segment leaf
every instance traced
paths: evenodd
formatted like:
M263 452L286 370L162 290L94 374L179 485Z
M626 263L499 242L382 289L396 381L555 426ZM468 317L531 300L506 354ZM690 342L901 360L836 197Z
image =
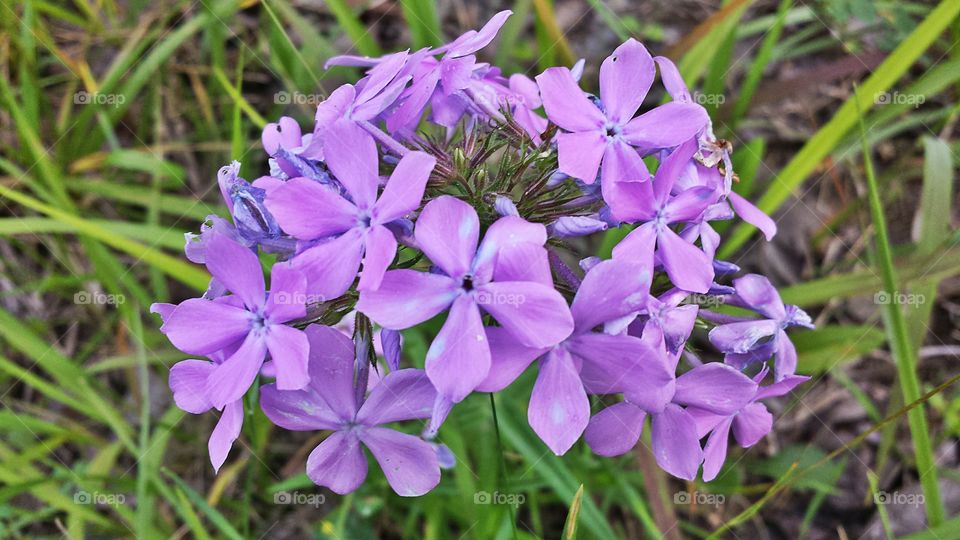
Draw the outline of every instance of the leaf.
M582 501L584 489L584 485L581 483L575 494L566 519L564 527L564 538L567 540L572 540L576 538L578 518Z
M798 372L811 375L828 371L846 362L860 357L882 346L886 340L882 330L871 326L843 325L827 325L811 331L790 332L790 338L796 347L798 354Z

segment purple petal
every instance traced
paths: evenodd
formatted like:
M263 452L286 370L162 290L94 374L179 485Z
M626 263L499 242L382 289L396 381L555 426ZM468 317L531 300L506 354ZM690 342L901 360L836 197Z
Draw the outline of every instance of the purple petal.
M275 264L272 269L271 278L271 288L264 311L265 318L275 323L284 323L288 321L304 317L306 313L306 293L307 281L305 276L300 272L285 264Z
M745 221L760 229L763 233L767 241L771 241L777 232L777 225L769 216L749 201L735 192L730 192L728 198L735 212L739 216Z
M693 369L677 378L674 402L704 409L720 414L733 414L751 401L757 390L757 383L739 371L723 363L711 362Z
M394 79L406 63L410 55L407 51L401 51L396 53L387 55L382 58L378 64L370 69L367 76L362 80L363 84L362 88L356 96L356 102L360 103L364 103L375 97L378 94Z
M479 310L473 299L468 296L460 296L453 303L446 321L427 352L425 366L427 374L439 393L455 402L461 401L485 379L489 371L490 363L490 353Z
M650 149L671 148L697 135L701 130L707 126L709 119L705 109L699 105L691 103L670 102L655 108L637 117L624 126L622 135L629 143L642 149Z
M584 433L584 437L593 452L598 455L608 457L618 456L627 453L636 446L641 434L646 413L641 409L629 403L621 402L608 407L592 417Z
M695 187L682 191L671 199L664 208L664 218L669 223L686 222L699 220L703 214L710 206L716 202L717 196L717 192L711 188L701 186Z
M811 379L807 376L790 376L782 378L782 380L771 385L760 387L755 398L756 401L773 397L781 396L791 391L797 386Z
M570 335L573 329L573 318L562 295L553 288L535 282L492 282L477 288L476 294L477 302L517 339L523 344L532 347L547 347L558 343Z
M655 75L655 69L653 59L642 44L630 38L605 59L600 68L600 97L608 117L613 122L624 123L632 118L643 101L653 82Z
M713 282L714 272L710 258L700 249L684 240L669 228L665 227L658 233L659 254L668 275L675 286L686 291L700 293L708 292Z
M211 404L215 407L222 407L228 403L242 398L257 376L267 351L265 340L256 332L250 332L238 350L223 363L217 366L207 379L205 389L205 393Z
M293 268L303 273L307 280L307 290L311 298L319 302L332 300L339 297L351 286L359 270L364 248L361 229L352 229L335 239L321 243L307 249L293 258L290 263Z
M208 355L225 348L242 339L250 331L252 320L249 311L218 302L197 298L184 301L168 316L160 330L164 333L174 346L187 354Z
M268 384L260 387L260 407L272 423L287 430L300 431L336 430L345 422L353 418L344 419L339 417L337 413L332 410L325 399L310 385L305 390L283 391L277 390L275 384Z
M644 162L635 149L622 140L615 139L607 144L604 151L602 162L602 182L644 182L649 179L650 175Z
M563 349L553 349L540 363L540 370L528 405L528 420L530 425L537 434L556 455L562 455L570 449L586 428L590 418L590 404L573 361L569 354Z
M437 454L430 445L417 437L384 428L369 428L360 432L360 438L375 457L392 489L400 496L411 497L424 495L435 487L440 482L440 472Z
M730 428L733 418L729 417L716 427L711 434L708 439L704 449L703 478L703 482L710 482L715 478L721 469L726 458Z
M779 329L776 321L768 320L758 320L754 321L740 322L717 326L709 332L709 339L713 345L723 352L743 354L753 350L763 340L776 334Z
M496 392L508 387L535 360L547 351L543 348L532 348L523 345L502 327L486 327L486 333L491 355L491 364L487 377L477 386L476 390L482 392Z
M268 155L273 156L281 146L287 149L294 149L301 146L301 138L302 134L300 126L294 118L284 116L279 119L278 123L270 123L265 126L263 130L261 139L264 149ZM228 200L227 196L223 197Z
M669 59L663 56L659 56L654 58L660 70L661 80L668 93L675 101L684 102L691 102L692 98L686 85L675 64Z
M527 279L523 276L542 277L542 267L546 264L549 276L549 267L544 252L532 249L531 246L541 247L546 243L547 237L546 228L541 224L535 224L514 216L504 216L493 223L486 232L473 262L473 270L476 278L485 281L492 279L499 281L538 281L538 279ZM532 269L524 271L517 266L521 264L529 264ZM530 260L530 256L538 259L541 253L544 261ZM552 278L546 284L552 285Z
M212 406L205 397L205 389L206 379L216 366L213 362L189 359L177 363L170 369L169 386L173 394L174 400L178 408L193 414L199 414L208 411Z
M459 285L447 276L409 270L391 270L385 274L379 288L375 291L366 290L361 292L356 308L383 327L397 330L411 327L435 316L449 306L455 299Z
M380 332L380 340L385 359L390 370L393 371L398 370L401 362L402 338L400 331L382 328Z
M547 250L541 245L533 243L522 243L511 247L503 249L497 254L493 277L494 281L503 282L521 281L536 283L553 288L553 280L549 263ZM484 269L477 271L476 276L481 276Z
M310 385L327 404L329 409L335 412L336 417L342 421L351 421L354 417L358 406L355 398L354 383L355 349L353 341L343 333L331 327L314 324L307 327L304 331L308 339L310 352L308 370L310 377Z
M419 121L426 105L432 96L440 79L440 69L430 69L420 78L415 80L408 90L400 97L401 103L390 115L387 119L387 128L392 133L397 133L416 125Z
M436 391L424 371L417 369L404 369L392 372L382 379L374 388L358 412L356 422L371 426L406 420L429 418L436 398Z
M771 319L780 320L786 316L786 310L780 298L779 294L766 277L755 274L749 274L733 280L733 284L737 292L737 299L743 302L748 307L762 314Z
M559 170L572 177L580 179L587 184L592 184L596 179L600 164L607 147L607 143L601 131L584 131L573 133L559 133L557 137Z
M664 334L665 342L668 349L671 353L676 354L684 345L690 336L695 325L697 316L699 311L699 306L695 305L684 305L671 309L661 312L660 327Z
M621 259L634 261L646 268L653 268L654 264L654 255L657 238L655 226L653 223L645 223L632 231L613 248L613 253L614 259Z
M383 192L374 206L372 214L377 223L383 224L405 216L418 208L423 197L424 189L436 162L435 158L423 152L414 151L406 154L397 165L390 177Z
M327 131L324 143L324 155L326 163L335 176L351 195L356 206L362 209L370 209L374 203L379 182L378 168L379 160L375 142L370 134L352 122L338 122Z
M211 238L207 246L205 256L205 264L212 275L231 292L242 300L247 307L252 310L262 307L265 301L265 286L263 274L258 258L250 249L244 247L223 235L218 234Z
M603 199L609 207L614 218L619 221L628 222L649 221L655 218L661 206L657 201L653 191L656 184L656 178L651 182L603 182L601 186Z
M594 394L611 394L627 391L648 396L647 404L634 403L649 410L660 410L670 399L669 390L674 379L674 375L660 356L640 339L629 335L610 335L598 333L587 333L570 338L567 342L568 350L583 361L580 371L580 376L588 392Z
M570 132L597 130L598 136L605 123L606 119L599 109L589 100L573 78L570 70L564 67L553 67L546 70L535 78L538 85L546 114L553 123Z
M356 226L359 210L351 203L329 188L315 181L305 178L294 178L267 193L265 204L284 232L299 239L307 240L327 237L342 233Z
M771 431L773 422L773 416L762 403L751 403L745 407L742 411L733 418L733 429L736 440L744 449L752 446L758 442Z
M477 250L479 234L479 219L476 212L469 204L450 196L441 196L427 203L416 222L415 235L418 245L431 261L451 277L460 278L469 271Z
M344 495L357 489L363 482L367 474L367 459L363 452L356 431L338 431L333 433L312 451L307 460L306 469L307 475L315 484L326 487L339 494Z
M571 312L578 332L585 332L599 325L624 316L641 308L648 298L652 272L640 262L624 259L602 261L592 268L583 279L571 306Z
M219 420L208 441L208 453L216 474L225 461L234 441L238 438L241 431L243 420L243 405L241 400L237 400L225 405Z
M480 30L472 34L470 38L462 41L447 51L447 56L454 57L475 53L490 43L495 37L505 23L507 18L513 13L509 10L503 10L494 15Z
M698 144L696 139L691 138L686 140L665 158L662 161L656 173L654 180L654 192L656 199L662 203L666 202L674 186L688 167L694 155L698 149Z
M795 374L797 366L797 352L795 347L787 335L783 330L779 330L776 337L777 342L776 349L774 366L775 376L775 381L780 382L789 377Z
M703 457L703 453L700 447L693 418L682 408L674 404L669 404L662 413L653 415L651 435L652 439L652 449L657 462L663 470L676 477L693 481L696 476Z
M303 389L310 381L307 367L308 363L309 345L307 337L302 331L289 326L281 325L271 325L266 333L265 341L276 370L277 388L282 391Z
M368 229L365 244L365 255L363 261L363 269L357 289L361 291L369 289L377 289L381 284L384 274L396 255L397 243L393 233L384 226L377 225Z

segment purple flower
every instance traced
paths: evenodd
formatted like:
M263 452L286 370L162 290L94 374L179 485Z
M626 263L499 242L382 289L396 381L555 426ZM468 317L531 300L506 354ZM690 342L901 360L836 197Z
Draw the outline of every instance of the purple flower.
M397 245L394 235L385 225L415 210L420 204L427 181L436 159L422 152L409 152L398 163L381 196L377 197L379 160L374 140L359 128L349 124L341 124L330 130L331 136L326 142L328 166L346 190L349 199L318 183L302 178L295 178L269 192L265 203L285 232L301 240L326 240L304 250L293 258L290 264L307 276L308 290L328 300L341 296L355 280L362 259L364 266L358 289L377 289L387 267L395 257Z
M698 437L703 437L710 433L704 449L703 480L708 483L717 476L726 458L729 434L731 430L741 447L748 448L755 444L771 431L773 420L771 413L760 401L765 399L784 395L810 378L805 376L788 376L779 382L766 386L758 387L754 395L747 404L731 414L720 414L691 406L687 410L696 422ZM765 368L753 379L758 383L763 379L767 372Z
M406 369L391 372L374 386L365 400L357 398L354 386L355 349L352 341L336 329L319 325L312 325L305 330L310 346L309 368L311 383L301 390L281 390L274 383L261 388L261 409L275 425L294 431L332 430L331 434L310 453L306 464L307 474L311 480L340 494L352 492L361 485L367 474L367 460L361 447L365 446L375 457L392 489L400 496L421 496L439 484L440 474L437 452L431 445L417 437L380 426L393 422L425 418L429 416L435 397L435 391L422 370Z
M798 307L792 305L784 306L779 294L766 277L750 273L733 281L736 293L727 301L733 305L750 309L767 318L746 320L718 325L710 331L709 338L712 344L726 354L725 362L739 368L774 357L775 382L780 382L795 373L797 365L797 352L784 329L797 326L814 329L811 317Z
M487 375L490 368L490 348L485 335L480 308L493 316L509 334L527 347L549 347L563 340L573 330L573 320L562 296L553 288L545 249L546 233L544 227L515 217L502 217L490 226L478 250L480 225L476 211L466 203L449 196L441 196L428 203L417 220L415 234L417 244L438 268L439 273L427 273L410 270L391 270L386 273L378 290L361 290L357 309L385 328L394 329L408 328L427 320L449 308L449 315L426 355L426 372L444 400L454 403L463 400Z
M686 241L671 229L669 225L697 220L716 199L716 191L706 187L696 187L685 190L675 196L671 196L672 187L684 167L691 159L697 148L695 139L686 141L663 160L652 182L604 182L603 187L605 200L609 204L615 218L621 221L642 223L622 240L613 250L614 257L628 257L640 260L652 267L655 252L674 285L688 292L706 293L711 287L714 276L712 261L703 251Z
M283 323L304 317L306 312L304 303L306 280L301 273L283 265L276 265L273 270L270 295L266 293L260 262L253 252L222 235L217 235L208 242L205 254L206 266L215 279L233 294L212 300L200 298L186 300L171 311L163 306L158 306L165 321L161 329L174 346L188 354L209 356L225 349L238 348L221 363L211 370L205 381L203 397L212 406L218 408L240 399L256 378L268 351L276 367L278 386L283 389L302 389L309 380L306 368L308 344L303 332Z
M590 403L586 394L609 394L622 392L628 388L657 395L673 378L663 358L636 337L593 332L594 327L629 314L645 301L651 278L649 270L634 262L604 261L593 267L586 275L574 299L571 310L575 325L574 333L553 347L526 347L500 327L487 328L492 361L488 377L477 387L479 391L493 392L501 390L511 383L535 360L539 359L539 370L528 408L528 420L532 428L555 454L564 455L586 429L590 416Z
M627 390L624 395L625 401L606 408L592 418L585 432L585 438L595 454L606 456L615 456L628 452L639 440L646 414L652 414L651 431L652 449L657 462L665 471L679 478L694 480L703 459L703 451L700 446L696 420L687 410L692 407L722 415L729 415L743 408L756 393L757 384L747 376L725 364L715 362L699 366L678 377L668 386L665 394L650 396L647 392Z
M577 85L569 69L562 67L550 68L536 78L547 117L566 132L557 136L559 166L561 172L580 179L589 184L594 182L600 169L604 182L621 181L646 181L650 176L638 152L647 153L659 149L673 147L694 136L707 125L708 119L705 110L697 104L674 102L665 104L634 118L655 78L655 63L643 45L631 38L619 47L603 62L600 72L600 104L594 104Z

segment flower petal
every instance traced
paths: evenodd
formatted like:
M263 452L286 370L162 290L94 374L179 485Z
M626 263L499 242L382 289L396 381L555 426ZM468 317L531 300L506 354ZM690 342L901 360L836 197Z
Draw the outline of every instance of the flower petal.
M487 377L475 389L482 392L497 392L507 387L526 370L532 362L547 351L543 348L532 348L523 345L502 327L487 327L486 332L491 354L491 365Z
M185 300L169 315L160 329L176 348L188 354L208 355L225 348L244 338L251 328L251 317L249 312L244 309L213 301L200 298Z
M608 117L613 122L624 123L632 118L646 96L653 82L656 72L652 58L644 46L631 37L616 49L603 62L600 69L600 97Z
M467 203L450 196L440 196L426 204L416 223L415 236L417 244L430 260L451 277L458 279L469 271L476 253L479 235L479 219L475 210Z
M440 482L440 472L437 454L429 444L417 437L386 428L369 428L362 431L359 436L378 462L391 488L400 496L409 497L421 496L433 489Z
M786 316L786 310L778 292L765 276L754 274L747 274L732 281L736 291L736 299L741 301L748 307L762 314L770 319L780 320Z
M367 459L363 452L357 435L353 432L338 431L333 433L317 446L310 454L307 460L306 467L307 476L317 485L327 487L336 493L343 495L356 490L363 482L367 475Z
M211 404L215 407L222 407L231 402L242 398L255 379L263 362L266 352L266 346L264 338L256 332L250 332L238 350L223 363L217 366L207 379L205 389L205 393Z
M775 221L771 217L747 200L735 192L731 191L727 196L736 214L741 217L744 221L758 228L764 235L767 241L771 241L777 232L777 226Z
M325 399L311 386L303 390L295 390L281 391L276 388L276 384L271 383L260 387L260 407L272 423L287 430L299 431L335 430L340 428L344 421L330 407Z
M588 185L595 182L600 165L607 147L607 143L601 131L584 131L572 133L561 133L557 135L558 156L559 170L563 173L581 180Z
M273 323L282 323L304 317L306 313L306 296L307 280L305 275L286 264L276 264L272 267L271 278L271 288L264 311L264 316Z
M523 344L532 347L548 347L558 343L570 335L574 327L572 315L562 295L553 288L536 282L493 282L477 287L475 296L478 304Z
M572 337L567 342L568 350L583 361L580 371L580 376L587 391L592 394L612 394L627 391L639 393L651 397L660 395L660 403L646 408L657 410L669 402L671 395L666 391L675 378L663 358L650 348L639 338L627 335L611 335L599 333L587 333Z
M216 234L208 242L205 255L205 263L212 276L220 282L229 291L240 298L249 309L254 310L264 305L265 299L265 284L262 270L257 256L249 249L244 247L222 234Z
M397 330L408 328L432 318L449 306L456 298L459 285L447 276L409 270L392 270L385 273L379 289L361 291L356 309L369 317L383 327Z
M709 119L705 109L698 104L690 103L669 102L653 109L635 118L625 125L621 135L632 145L644 150L651 150L674 147L695 136L708 125Z
M219 420L208 441L208 453L215 472L218 472L225 461L234 441L238 438L241 431L244 416L242 400L237 400L225 405Z
M371 426L406 420L429 418L436 398L436 391L424 371L417 369L403 369L389 373L375 386L357 414L356 422Z
M528 406L528 420L531 427L550 449L557 455L562 455L568 451L587 427L590 417L590 404L574 363L568 352L562 349L554 349L539 363L539 372Z
M414 151L406 154L399 162L387 182L383 192L374 206L372 214L378 223L383 224L405 216L418 208L423 197L425 186L436 163L435 158L424 152Z
M752 446L758 442L771 431L773 422L773 416L766 407L760 403L751 403L745 407L733 419L733 428L735 437L737 441L744 449Z
M364 249L361 229L351 229L339 237L311 247L291 259L290 264L293 268L303 273L307 280L307 289L309 296L317 301L329 301L339 297L350 288L358 273Z
M309 345L307 337L302 331L292 327L283 325L272 325L267 329L265 341L276 370L277 388L282 391L303 389L310 381L307 368L308 364Z
M703 455L696 432L695 422L685 410L674 404L669 404L662 413L653 415L651 435L652 439L652 449L657 462L663 470L676 477L692 481L696 477Z
M499 268L506 265L513 266L516 260L508 261L510 254L518 249L526 249L530 245L542 247L546 243L547 237L546 228L541 224L531 223L521 218L514 216L504 216L495 221L486 231L473 262L473 272L476 278L483 282L492 279L499 281L525 281L526 279L509 277L513 272L507 268ZM518 258L523 259L532 254L528 252ZM533 271L532 275L539 275L539 271ZM548 264L544 256L543 264ZM534 267L541 265L533 262ZM504 264L499 261L502 257ZM547 285L552 285L552 280Z
M193 414L199 414L208 411L212 406L205 397L205 386L207 377L215 369L215 364L208 361L189 359L177 363L170 369L169 386L173 394L174 400L178 408Z
M739 371L723 363L711 362L695 368L677 378L676 391L673 399L675 403L697 407L720 414L731 414L739 410L751 401L757 390L757 383Z
M616 259L601 262L587 272L578 290L571 306L571 312L578 332L586 332L599 325L622 317L641 308L648 298L651 279L651 269L640 262L627 259Z
M535 77L547 116L553 123L566 130L573 132L593 130L601 130L606 122L604 115L586 96L577 84L568 68L562 67L552 67Z
M325 162L338 181L348 190L357 208L369 209L374 205L379 179L378 165L379 160L375 141L371 135L352 122L337 122L330 128L325 136L324 145Z
M265 201L266 206L284 232L298 239L307 240L323 238L343 233L356 225L359 210L355 206L328 187L308 178L293 178L268 192Z
M714 480L721 469L726 458L730 427L734 417L729 417L718 425L713 431L708 439L704 449L703 478L704 483Z
M426 372L439 393L454 402L460 402L485 379L489 371L490 363L490 352L479 310L473 299L468 296L460 296L453 303L446 321L427 352L425 364Z
M618 456L627 453L636 446L641 434L646 413L641 409L629 403L621 402L608 407L592 417L584 433L584 437L593 452L598 455L608 457Z
M711 259L699 248L685 241L669 228L665 227L658 232L658 253L668 275L675 286L686 291L698 293L707 293L712 285L714 277L714 271Z
M711 343L723 352L743 354L755 349L760 342L778 333L779 329L777 323L771 320L757 320L753 321L738 322L717 326L710 331L708 336Z
M623 140L615 139L607 144L604 151L602 162L602 173L601 177L603 182L646 182L650 177L649 171L637 151Z
M354 377L356 352L353 341L346 335L338 330L328 326L314 324L307 327L304 331L308 339L310 352L308 370L310 377L310 385L326 402L329 407L341 421L353 421L358 406L354 389Z
M377 289L382 281L384 274L396 255L397 243L394 234L388 229L380 224L370 228L367 232L364 251L363 268L357 288L358 290Z

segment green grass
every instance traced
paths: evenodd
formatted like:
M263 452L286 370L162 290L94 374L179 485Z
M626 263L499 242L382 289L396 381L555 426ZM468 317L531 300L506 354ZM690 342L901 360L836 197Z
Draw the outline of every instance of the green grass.
M728 1L719 10L690 13L694 25L643 15L600 1L519 0L502 5L516 13L486 56L510 72L573 64L581 55L598 67L598 44L638 37L656 54L673 54L693 91L726 97L714 107L716 133L734 142L738 190L770 213L830 182L829 213L803 243L802 280L781 288L784 299L821 315L816 331L795 333L802 371L815 379L783 401L782 417L805 411L805 396L829 385L863 410L871 426L835 449L803 448L774 425L774 455L762 444L746 452L731 446L727 473L711 485L682 484L659 474L644 475L643 456L598 459L581 442L562 459L548 452L526 423L526 400L534 381L528 374L496 399L496 417L487 396L472 396L454 410L440 437L459 458L435 492L418 499L396 498L374 466L361 490L344 498L325 491L327 502L315 510L273 504L278 490L321 493L303 474L302 458L316 441L275 428L252 406L242 436L219 477L212 475L205 446L216 415L191 416L174 407L166 387L169 366L185 357L164 340L147 308L153 301L179 301L207 288L208 274L182 257L183 232L196 231L207 215L224 213L215 180L218 167L237 158L250 181L266 170L258 138L263 125L284 113L311 125L311 106L275 103L275 91L320 95L357 76L355 70L321 68L334 53L375 54L439 44L493 13L455 3L411 0L376 5L339 0L321 3L170 0L160 10L145 2L56 3L45 0L0 4L0 422L0 537L152 537L241 538L308 533L319 538L421 537L426 538L588 538L746 536L787 510L802 518L801 537L821 525L830 494L841 494L849 454L876 432L881 438L872 472L853 480L872 492L885 487L896 464L896 485L922 484L929 529L908 538L957 538L958 517L945 514L937 481L949 477L935 461L934 449L949 440L944 417L960 400L952 372L917 366L920 346L953 344L941 326L942 281L960 274L960 235L950 227L956 194L954 181L960 64L955 45L960 0L944 0L935 6L907 5L913 26L852 93L852 79L814 81L781 101L805 111L796 133L782 137L768 120L770 103L757 102L789 63L794 69L873 49L872 34L890 24L888 18L846 28L819 3ZM724 493L732 503L715 509L674 506L670 494L679 489ZM894 381L885 387L859 379L853 367L882 360L888 347L895 364ZM722 227L722 257L739 256L756 243L751 226ZM861 306L881 291L914 293L928 299L915 309L883 304L860 318ZM474 493L499 491L525 495L525 503L515 508L474 504ZM423 362L428 336L408 332L406 352L414 364ZM905 102L874 106L875 95L885 92L924 97L919 110ZM122 504L77 504L80 492L125 497ZM96 292L123 301L105 305L77 304L75 294ZM113 97L115 104L76 104L79 91ZM886 530L897 517L896 508L877 508L870 503ZM612 234L589 248L607 253L616 239ZM596 92L595 70L584 75L583 87ZM893 13L894 2L880 2L880 15ZM865 242L836 241L852 231ZM911 445L895 444L909 429ZM919 214L915 231L903 223ZM661 526L673 516L677 527Z

